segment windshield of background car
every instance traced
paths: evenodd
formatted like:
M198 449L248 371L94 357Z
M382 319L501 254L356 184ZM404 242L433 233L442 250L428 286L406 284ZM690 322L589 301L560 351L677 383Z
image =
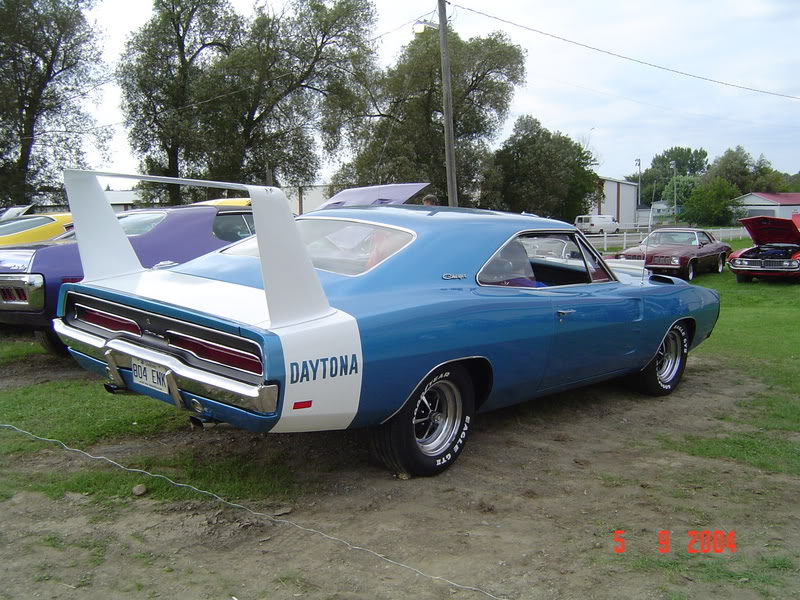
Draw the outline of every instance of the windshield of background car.
M25 231L54 222L53 218L42 216L35 217L13 218L1 223L0 224L0 236L9 235Z
M402 249L413 240L413 235L409 232L374 224L332 219L299 219L296 224L313 263L316 268L344 275L358 275L378 265ZM257 238L253 238L226 249L223 253L258 257Z
M129 236L134 235L140 235L148 232L152 229L165 218L166 212L147 212L145 213L136 213L121 215L118 218L125 234ZM75 239L75 231L73 230L60 236L56 239L60 240Z
M646 244L653 245L695 245L697 244L694 232L653 232L640 244L644 245Z

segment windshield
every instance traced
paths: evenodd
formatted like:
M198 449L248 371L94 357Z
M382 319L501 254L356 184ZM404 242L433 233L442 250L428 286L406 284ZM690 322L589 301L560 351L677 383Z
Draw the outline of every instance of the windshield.
M0 236L9 235L26 231L55 221L52 218L43 216L38 216L34 217L27 217L13 218L0 223Z
M373 224L331 219L301 219L296 222L313 264L316 268L346 275L358 275L376 266L400 250L412 241L413 235L408 232ZM222 251L228 254L258 257L257 241L255 237Z
M166 212L146 212L144 213L133 213L120 215L118 219L126 235L140 235L148 232L152 229L165 218ZM56 239L60 240L75 239L75 231L73 230L60 236Z
M641 244L644 245L697 245L696 237L694 232L661 232L657 231L650 234Z

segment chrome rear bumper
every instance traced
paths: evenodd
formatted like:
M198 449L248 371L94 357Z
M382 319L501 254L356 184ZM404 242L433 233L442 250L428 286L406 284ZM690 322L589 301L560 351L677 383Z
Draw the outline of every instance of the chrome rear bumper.
M65 344L77 351L107 364L106 371L109 382L120 388L127 388L119 369L130 369L132 357L165 367L167 371L166 378L170 397L178 408L187 408L180 391L183 391L246 410L265 414L277 411L278 393L278 385L253 385L237 381L187 365L173 356L120 339L105 339L70 326L61 319L54 319L53 324L56 332Z

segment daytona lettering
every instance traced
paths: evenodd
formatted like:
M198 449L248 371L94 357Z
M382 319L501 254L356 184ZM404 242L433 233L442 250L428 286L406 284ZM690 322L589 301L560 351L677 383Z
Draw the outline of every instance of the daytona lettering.
M313 359L290 363L290 384L300 383L356 374L359 372L358 358L356 354L351 354Z

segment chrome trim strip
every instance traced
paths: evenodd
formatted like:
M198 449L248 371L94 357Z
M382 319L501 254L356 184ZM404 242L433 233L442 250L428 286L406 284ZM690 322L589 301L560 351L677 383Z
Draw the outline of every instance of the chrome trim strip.
M491 367L491 361L485 356L476 355L474 356L466 356L446 361L439 364L431 369L418 383L410 393L406 400L402 403L398 409L380 423L383 424L387 422L400 412L407 403L411 400L414 393L421 383L435 371L441 367L448 364L474 359L481 359L486 360Z
M180 390L250 411L262 413L271 413L276 412L279 392L277 385L252 385L240 382L184 364L175 357L120 339L106 340L70 326L61 319L54 319L53 324L55 331L66 344L77 351L104 362L109 366L109 373L114 383L119 385L114 373L121 380L119 369L131 367L131 357L157 364L166 368L170 395L178 407L186 408Z

